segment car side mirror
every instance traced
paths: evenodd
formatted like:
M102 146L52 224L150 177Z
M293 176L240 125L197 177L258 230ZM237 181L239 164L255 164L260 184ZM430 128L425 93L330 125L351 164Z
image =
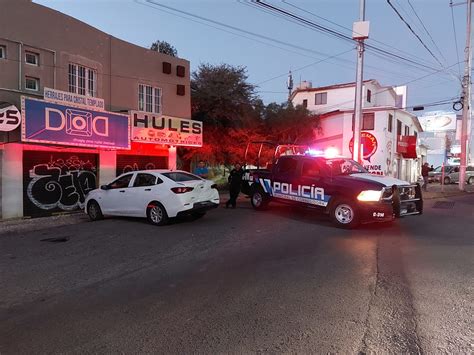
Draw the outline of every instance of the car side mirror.
M103 185L100 187L102 190L106 190L110 189L110 186L108 185Z

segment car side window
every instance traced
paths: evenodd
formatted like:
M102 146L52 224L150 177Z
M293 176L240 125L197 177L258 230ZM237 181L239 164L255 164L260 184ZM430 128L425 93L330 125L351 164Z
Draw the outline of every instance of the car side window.
M144 173L138 173L135 179L133 186L134 187L152 186L156 184L157 177L155 175Z
M307 177L316 177L320 176L321 172L320 168L316 162L308 160L307 160L303 162L302 169L302 176Z
M134 174L128 174L123 176L122 176L117 179L110 184L110 188L113 189L126 188L128 187L130 182L133 175Z
M277 165L278 165L277 173L282 174L295 174L297 169L298 161L294 158L284 157L286 158L280 158Z

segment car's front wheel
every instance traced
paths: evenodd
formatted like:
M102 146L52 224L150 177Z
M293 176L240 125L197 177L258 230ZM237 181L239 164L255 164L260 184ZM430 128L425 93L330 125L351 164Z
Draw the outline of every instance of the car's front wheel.
M473 185L474 183L474 177L471 176L471 178L470 176L467 182L469 185Z
M95 221L103 219L103 215L101 209L99 205L95 200L90 200L87 207L87 213L91 221Z
M445 185L449 185L451 183L451 179L449 177L445 177L444 179L444 183Z
M148 206L147 211L147 218L150 223L155 225L160 226L167 224L168 220L168 216L166 211L164 207L161 203L157 202L153 202Z
M337 199L331 206L330 211L330 215L331 219L336 226L342 228L351 229L356 227L360 224L359 213L355 203L348 199Z

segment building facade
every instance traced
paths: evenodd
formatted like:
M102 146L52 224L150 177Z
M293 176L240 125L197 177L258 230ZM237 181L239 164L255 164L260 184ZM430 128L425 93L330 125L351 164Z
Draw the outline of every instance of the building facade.
M366 80L363 86L363 119L361 123L361 140L363 155L362 163L371 173L395 177L412 182L417 180L420 173L421 166L425 159L426 152L416 151L418 133L423 131L416 117L403 109L406 105L406 88L383 87L375 80ZM318 150L324 150L330 147L336 148L342 156L352 156L353 130L353 117L355 90L355 83L350 83L314 88L308 83L302 83L292 94L291 98L294 105L303 105L320 117L320 126L315 134L314 148Z
M189 62L140 47L111 36L69 16L27 0L3 1L0 17L0 116L8 113L7 108L13 106L21 111L21 126L11 129L0 129L0 218L47 215L80 208L87 192L99 185L109 182L121 173L131 170L158 168L176 168L176 145L187 145L180 133L188 138L193 122L188 120L191 116ZM201 125L192 131L196 134L189 145L196 146L203 129Z

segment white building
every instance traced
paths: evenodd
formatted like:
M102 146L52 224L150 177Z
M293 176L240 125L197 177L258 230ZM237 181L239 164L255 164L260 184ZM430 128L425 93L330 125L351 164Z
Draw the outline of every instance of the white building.
M421 166L425 159L419 151L416 143L418 134L422 129L416 116L404 110L406 106L406 87L395 88L382 86L375 80L366 80L363 86L363 117L361 139L363 146L363 165L374 174L394 176L407 181L416 181L420 173ZM312 112L320 115L320 127L315 134L314 149L323 150L334 146L344 156L352 156L353 117L355 90L355 83L349 83L313 88L311 83L303 82L292 94L291 98L293 105L302 105Z

